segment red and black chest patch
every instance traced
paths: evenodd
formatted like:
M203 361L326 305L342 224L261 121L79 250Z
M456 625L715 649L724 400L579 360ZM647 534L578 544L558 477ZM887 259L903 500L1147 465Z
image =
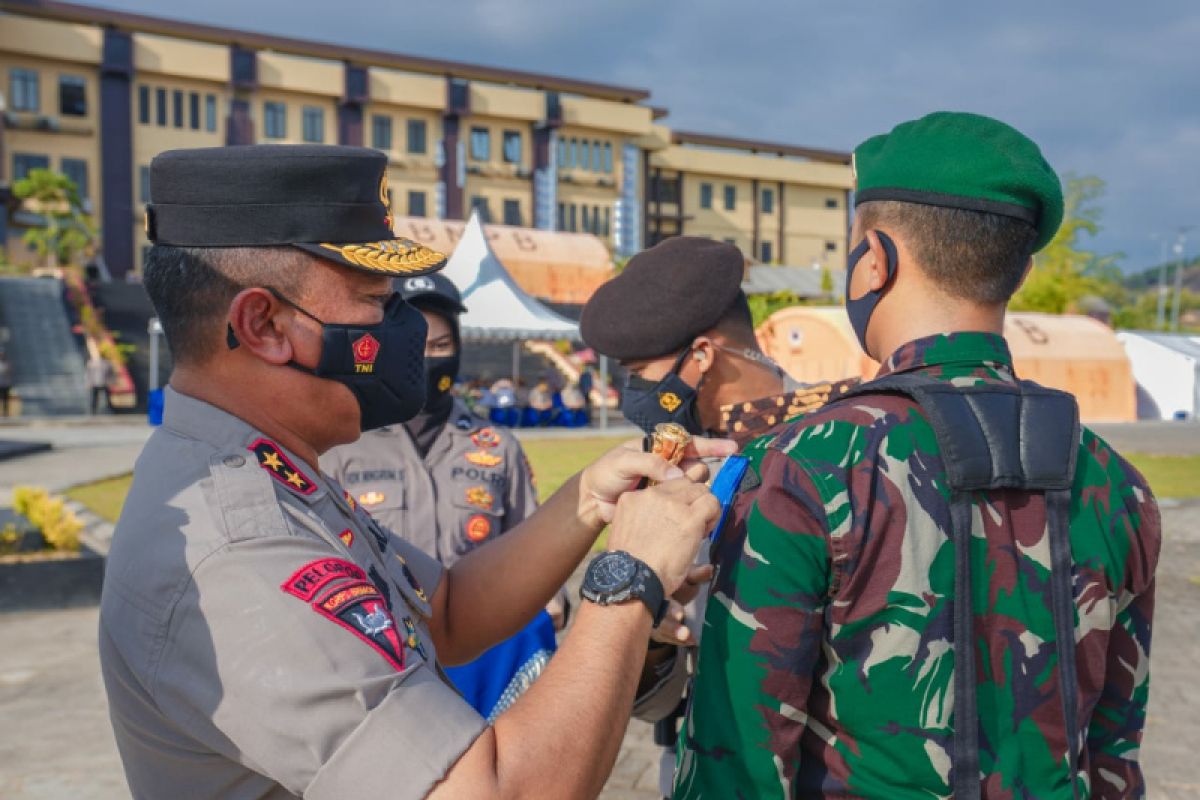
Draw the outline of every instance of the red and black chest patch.
M306 496L316 491L318 485L313 481L289 459L277 445L265 438L258 438L248 448L256 457L260 466L265 470L277 481L295 493Z
M407 633L402 637L384 598L376 586L366 581L357 581L336 587L320 597L312 605L316 612L351 632L377 651L398 670L404 670L405 658L404 644Z

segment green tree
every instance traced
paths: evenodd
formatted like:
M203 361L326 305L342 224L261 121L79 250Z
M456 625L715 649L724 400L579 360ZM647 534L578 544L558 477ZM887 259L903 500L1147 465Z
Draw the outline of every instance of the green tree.
M1106 190L1104 180L1094 176L1076 176L1069 173L1064 176L1064 214L1062 224L1053 239L1034 259L1034 266L1022 287L1009 305L1014 310L1037 311L1062 314L1076 309L1080 300L1090 294L1124 302L1118 291L1120 281L1113 278L1117 255L1100 255L1086 248L1086 238L1095 236L1100 230L1101 209L1097 202Z
M80 254L86 251L93 245L96 235L96 226L92 217L83 211L76 184L64 175L47 169L32 169L27 177L13 183L13 195L24 203L28 210L40 216L42 225L28 229L22 240L43 259L45 266L52 267L74 263Z
M832 274L828 267L823 267L820 282L820 290L823 297L832 298L834 289L834 284Z

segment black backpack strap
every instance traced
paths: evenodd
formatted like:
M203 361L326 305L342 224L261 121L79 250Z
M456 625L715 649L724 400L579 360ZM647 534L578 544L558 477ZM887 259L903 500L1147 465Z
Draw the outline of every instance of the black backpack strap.
M1073 796L1077 797L1079 750L1071 551L1069 540L1069 509L1080 435L1078 407L1072 395L1024 381L1018 385L986 384L962 388L915 373L889 375L848 390L839 400L868 394L891 393L907 396L919 405L931 424L944 462L951 495L951 531L955 564L954 598L952 602L953 634L956 653L954 684L953 796L962 800L977 800L981 797L978 741L977 685L974 646L970 548L973 492L1000 489L1020 489L1045 493L1052 566L1051 573L1052 604Z

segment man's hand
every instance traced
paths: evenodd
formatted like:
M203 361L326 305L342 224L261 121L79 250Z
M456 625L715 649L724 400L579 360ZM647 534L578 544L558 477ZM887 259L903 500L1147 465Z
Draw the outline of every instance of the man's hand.
M673 594L685 583L702 539L720 516L720 504L705 486L680 477L642 491L626 493L618 499L608 543L609 550L624 550L650 567L659 578L667 595Z
M738 447L731 440L694 438L685 453L685 461L678 467L674 467L658 455L642 452L642 440L638 439L628 441L610 451L582 471L579 478L579 518L597 530L614 519L617 502L621 495L636 488L644 477L661 483L685 476L694 481L704 481L707 477L707 467L696 459L713 457L718 458L733 454Z
M682 585L670 598L668 609L661 623L652 631L651 640L660 643L679 646L695 646L699 644L691 625L696 621L688 618L686 607L696 596L701 586L712 578L715 569L710 565L693 566Z

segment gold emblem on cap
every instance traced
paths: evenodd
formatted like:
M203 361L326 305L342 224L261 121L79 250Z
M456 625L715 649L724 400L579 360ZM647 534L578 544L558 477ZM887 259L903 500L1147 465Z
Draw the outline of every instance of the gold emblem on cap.
M366 243L342 245L322 243L321 247L336 253L351 264L375 271L390 274L404 274L420 271L444 262L446 257L442 254L408 239L399 239Z
M389 228L392 226L393 218L388 191L388 182L386 170L381 177L379 193L381 202L385 210L385 223Z

